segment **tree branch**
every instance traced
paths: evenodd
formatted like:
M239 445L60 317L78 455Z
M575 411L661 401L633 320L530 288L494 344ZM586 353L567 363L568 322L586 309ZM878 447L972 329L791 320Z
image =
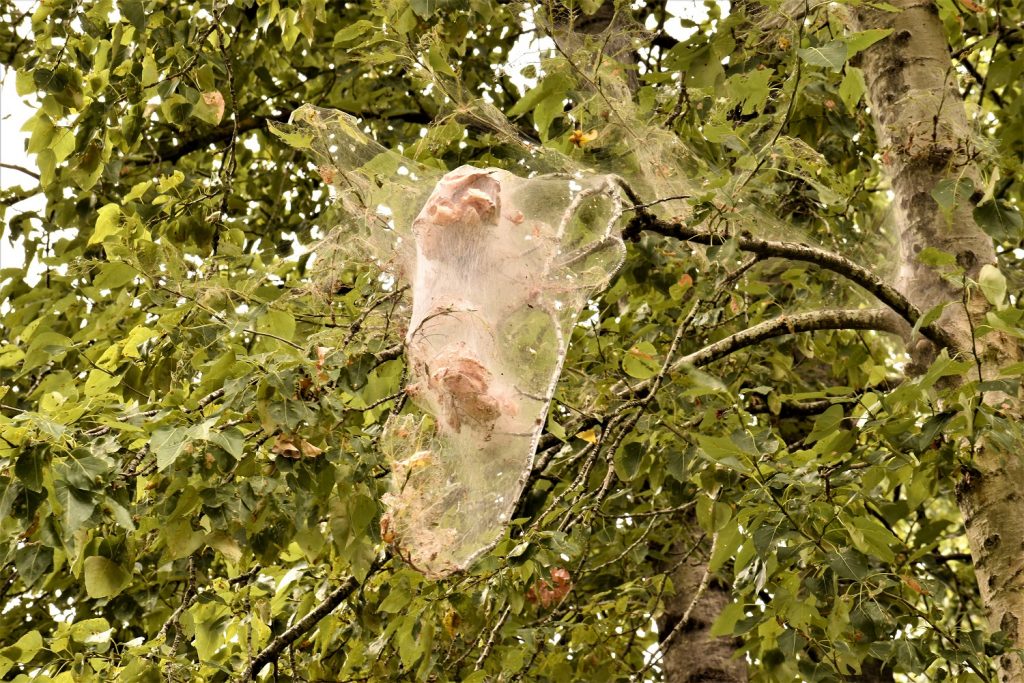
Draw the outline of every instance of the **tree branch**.
M255 656L242 675L242 681L254 680L265 666L275 661L288 646L314 627L353 593L359 584L355 577L350 577L330 593L326 598L292 626L273 639L268 645ZM366 576L368 580L389 558L388 553L378 557L371 566Z
M722 339L679 359L673 366L673 370L689 365L698 367L709 364L739 350L771 338L804 332L826 330L873 330L900 334L903 328L885 309L835 310L822 310L781 316L758 324Z
M0 161L0 167L5 168L19 172L29 176L38 181L40 180L40 175L37 173L25 167Z
M687 366L700 367L712 363L740 350L771 338L805 332L827 330L872 330L900 334L904 331L901 321L891 314L887 309L828 309L780 316L733 334L680 358L671 367L669 372L675 372ZM613 392L621 395L627 391L647 393L653 380L646 380L630 387L621 382L613 388Z
M229 140L235 134L241 134L252 130L266 128L268 121L287 121L287 115L279 117L251 116L237 121L237 132L233 121L218 127L209 133L192 139L176 145L164 145L158 148L152 156L137 160L132 164L136 166L164 162L173 162L191 153L205 148L210 145Z
M916 325L922 313L901 293L872 272L847 258L819 248L797 243L771 241L754 237L748 231L736 235L722 234L699 229L677 222L664 221L645 211L638 211L623 231L624 239L636 240L643 231L658 233L667 237L704 245L722 244L733 237L740 249L768 257L777 257L814 264L843 276L867 290L911 325ZM922 335L941 348L947 348L954 352L959 351L959 347L948 332L933 322L919 327Z

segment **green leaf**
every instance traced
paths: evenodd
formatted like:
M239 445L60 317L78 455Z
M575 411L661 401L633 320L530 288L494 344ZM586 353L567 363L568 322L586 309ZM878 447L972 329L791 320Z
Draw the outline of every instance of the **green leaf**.
M806 443L811 444L833 433L839 429L845 415L843 406L838 403L829 407L815 419L813 430L805 439Z
M893 29L870 29L864 31L848 34L845 40L847 48L847 59L852 58L853 56L893 33Z
M130 575L116 563L102 556L90 556L84 560L84 580L87 593L91 598L109 598L117 595L130 583Z
M736 552L745 539L737 519L731 515L720 529L714 550L708 564L709 570L716 573L731 559L735 557Z
M724 76L724 69L721 62L721 57L713 45L705 45L692 51L688 64L688 68L684 69L687 87L702 89L714 88Z
M932 190L931 195L935 200L944 214L949 216L957 205L963 202L965 198L970 196L974 189L973 181L968 178L961 178L957 179L941 179Z
M203 544L205 537L203 533L193 530L191 523L188 519L177 519L166 524L161 528L167 548L167 555L170 560L187 557Z
M237 460L241 459L244 453L244 444L245 442L244 435L237 429L233 427L226 430L214 434L210 440L214 444L218 445Z
M296 323L292 315L285 311L275 310L270 310L258 319L256 329L261 332L266 332L288 340L292 339L295 333Z
M839 87L839 95L848 111L853 112L866 91L866 83L862 69L847 65L844 77Z
M952 254L933 247L925 247L917 256L918 261L926 265L934 267L951 267L956 265L956 257Z
M512 117L518 116L534 110L544 99L555 97L561 103L572 84L571 78L559 73L549 75L542 79L538 85L521 97L509 111L508 115Z
M626 444L617 450L614 456L614 464L617 476L624 481L630 481L636 477L640 471L640 466L643 461L644 451L642 445L637 442L631 442Z
M863 581L871 572L866 557L861 553L852 549L848 549L838 553L830 553L829 565L838 576L845 579L856 581Z
M4 675L16 663L28 664L43 646L44 642L42 637L38 630L32 630L20 637L15 643L0 650L0 676Z
M644 341L635 345L623 356L622 363L623 371L631 377L642 380L651 378L658 374L661 368L661 364L657 357L657 349L649 342Z
M754 112L763 112L770 93L769 84L774 74L773 70L765 68L735 75L728 79L727 86L731 96L742 103L742 115L749 115Z
M181 453L188 438L188 430L183 427L176 427L170 428L162 427L154 431L150 444L151 450L155 453L158 470L162 471L174 462Z
M91 517L95 508L95 504L90 493L81 491L64 481L57 481L54 486L56 499L63 510L63 522L66 533L72 534L84 525Z
M912 329L911 339L916 339L920 329L933 323L938 320L946 306L949 305L949 302L944 302L935 306L919 317Z
M332 47L343 47L360 39L364 39L380 28L367 20L359 20L337 31L334 36Z
M184 182L186 176L181 171L176 170L169 175L161 177L158 182L158 189L161 194L165 194L169 193Z
M193 641L197 653L201 661L210 661L224 644L224 633L231 620L231 612L228 606L211 602L197 602L190 610L195 627L195 637Z
M847 44L841 40L832 40L822 45L800 49L798 55L808 64L827 68L834 72L839 72L847 60Z
M745 618L745 614L744 605L739 602L732 602L727 605L721 610L710 631L711 635L716 637L729 636L736 633L736 625L740 620Z
M757 454L732 438L701 435L698 435L698 441L704 456L712 461L730 468L745 474L749 469L747 463Z
M160 106L161 111L165 120L172 123L180 125L184 127L187 123L189 117L194 109L194 105L181 95L173 95L162 102Z
M102 265L98 274L93 283L99 289L107 289L112 290L121 288L132 282L137 274L136 269L129 265L121 262L110 262Z
M550 127L554 120L562 115L564 110L564 94L559 92L551 92L540 101L534 109L534 122L542 140L547 140Z
M981 290L988 302L998 308L1004 307L1007 291L1007 282L1005 277L997 266L989 264L985 264L980 271L978 283Z
M140 33L144 31L146 26L147 16L142 0L120 0L119 7L122 14L134 27Z
M19 347L12 344L0 345L0 369L8 369L16 367L24 361L25 353Z
M153 180L146 180L135 184L129 192L124 197L125 202L130 202L141 198L145 193L153 184Z
M877 558L885 562L892 562L896 558L891 546L900 546L900 541L892 533L872 517L853 517L848 519L843 519L843 523L849 533L855 547L866 554Z
M120 227L121 210L119 206L111 203L100 208L97 212L97 218L94 227L93 233L88 242L89 245L101 243L109 237L118 236Z
M91 618L74 623L69 630L69 634L72 639L78 642L89 645L98 645L109 642L112 634L112 630L108 621L104 618Z
M308 149L312 147L313 134L300 132L297 130L290 130L292 126L280 126L272 122L268 122L268 128L271 133L281 139L290 146L299 149Z
M409 6L416 15L423 19L428 19L436 12L438 0L409 0Z
M122 355L126 358L140 358L141 356L138 347L151 339L159 337L158 333L142 325L136 325L129 333L123 342Z
M411 602L411 596L404 584L392 584L390 592L378 607L378 611L391 614L397 613L405 608Z
M973 216L978 225L989 235L1000 242L1018 242L1024 232L1024 219L1016 208L1006 203L994 199L981 204L974 209Z
M449 64L445 56L437 46L432 46L427 54L428 63L434 71L451 77L457 76Z

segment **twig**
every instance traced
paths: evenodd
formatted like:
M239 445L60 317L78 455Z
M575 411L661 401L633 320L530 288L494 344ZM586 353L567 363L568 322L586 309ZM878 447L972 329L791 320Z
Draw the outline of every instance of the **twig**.
M706 563L703 575L691 601L678 622L673 627L666 637L660 641L658 654L653 656L643 668L633 676L631 680L640 680L645 673L662 659L669 643L674 637L684 629L689 622L694 610L709 586L711 574L710 565ZM718 533L713 535L709 555L713 557L718 540Z
M188 568L188 582L180 605L174 610L169 618L163 625L157 635L157 640L161 640L165 638L171 626L174 625L177 629L175 637L172 646L172 651L176 651L180 640L181 630L178 623L181 616L194 602L197 597L196 586L196 577L195 560L194 555L189 557Z
M38 181L41 179L39 174L25 167L0 161L0 167L6 168L12 170L22 173L29 176Z
M314 608L289 628L276 637L254 657L251 663L242 674L242 681L255 680L261 670L268 664L275 662L288 646L314 627L353 593L360 584L354 577L349 577ZM386 553L378 557L371 566L366 576L368 580L390 557Z
M481 653L476 662L475 670L481 670L485 661L493 648L497 637L497 633L500 631L511 612L511 605L506 605L501 615L493 627L490 631L488 639Z

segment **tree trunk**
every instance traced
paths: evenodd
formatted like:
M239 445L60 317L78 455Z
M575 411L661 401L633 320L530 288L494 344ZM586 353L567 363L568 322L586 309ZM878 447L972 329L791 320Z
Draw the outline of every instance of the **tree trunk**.
M676 593L667 600L665 613L658 619L660 643L671 637L671 641L662 647L663 655L662 664L666 683L744 683L748 680L746 660L735 656L737 643L733 639L711 636L710 630L721 611L732 601L728 587L714 580L710 581L693 607L685 624L679 624L701 588L707 568L707 558L697 554L677 567L671 577ZM677 550L686 553L683 542Z
M976 349L979 371L986 380L994 377L998 368L1020 358L1020 348L996 332L974 340L973 331L988 311L988 304L978 293L966 298L963 287L945 281L916 257L927 246L953 254L968 278L977 281L982 266L997 263L992 241L973 220L974 197L958 197L951 218L944 215L931 193L943 180L968 179L981 188L971 128L955 81L948 41L934 4L918 0L892 0L899 13L876 10L864 5L853 9L856 28L892 28L893 33L864 52L862 63L875 126L894 195L893 211L902 251L897 286L924 312L943 302L952 302L939 321L955 336L965 357L971 358ZM957 490L980 590L993 629L1003 631L1014 647L1024 647L1024 498L1024 467L1019 452L982 438L974 448L973 467L966 470ZM1024 681L1024 667L1019 656L1007 653L998 661L1000 681ZM1017 399L993 391L985 394L985 402L1017 420L1020 415ZM923 344L914 349L915 360L928 361Z

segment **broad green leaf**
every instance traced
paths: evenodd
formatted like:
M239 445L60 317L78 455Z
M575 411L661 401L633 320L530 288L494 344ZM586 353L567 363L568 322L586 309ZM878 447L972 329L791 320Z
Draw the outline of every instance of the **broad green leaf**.
M188 437L188 429L181 427L161 427L154 432L150 443L152 451L156 457L158 470L164 470L175 461L183 450Z
M759 69L730 77L727 84L731 96L742 102L742 115L748 115L755 112L763 112L769 96L769 83L774 74L772 69Z
M935 199L941 211L948 216L958 204L962 203L974 190L974 183L968 177L958 179L946 179L940 180L931 192L931 196Z
M90 245L100 243L104 241L109 237L119 235L121 212L120 207L116 204L107 204L98 210L93 232L88 242Z
M848 110L853 112L866 91L866 85L863 72L860 68L847 65L845 71L844 77L839 87L839 95Z
M457 76L449 64L445 56L437 46L433 46L427 53L428 61L432 69L436 72L452 77Z
M130 283L137 276L137 270L130 265L120 262L111 262L102 265L97 276L92 284L100 289L118 289Z
M799 50L799 56L808 64L827 68L834 72L839 72L845 63L848 55L846 42L842 40L832 40L822 45L810 47Z
M845 39L847 50L847 59L851 58L858 53L892 34L893 29L871 29L847 35Z
M86 590L91 598L109 598L118 595L130 581L130 576L121 566L102 556L90 556L84 560L84 578Z
M25 354L19 347L12 344L0 345L0 369L8 369L17 367L25 359Z
M70 629L69 634L72 639L78 642L90 645L96 645L109 642L112 634L112 630L108 621L104 618L89 618L74 623Z
M645 380L654 377L661 370L661 363L658 358L656 348L649 342L644 341L637 344L630 348L623 357L622 362L623 371L628 375L636 379Z
M37 629L24 634L14 643L0 650L0 675L4 675L16 663L29 663L43 647L44 643L42 636Z
M805 442L809 444L816 442L818 440L831 435L839 429L844 418L844 407L838 403L829 407L815 419L813 429L810 434L806 437Z
M1007 293L1007 282L1005 277L997 266L989 264L984 264L980 271L978 283L982 292L989 303L998 308L1002 308L1005 302Z
M125 358L141 358L138 347L151 339L159 337L158 333L142 325L136 325L129 333L124 342L122 353Z
M292 147L299 149L310 149L313 138L313 134L293 131L275 124L272 122L268 122L268 128L271 133Z
M1024 220L1017 209L1003 202L992 200L981 204L974 209L973 216L978 225L988 234L995 239L1001 241L1018 241L1024 231Z
M630 481L636 477L640 471L640 466L643 461L644 452L641 444L637 442L631 442L626 444L617 450L614 456L614 464L617 475L624 481Z
M738 602L733 602L726 605L721 611L715 621L710 631L711 635L718 637L729 636L736 633L736 626L739 621L745 617L744 607L742 603Z

